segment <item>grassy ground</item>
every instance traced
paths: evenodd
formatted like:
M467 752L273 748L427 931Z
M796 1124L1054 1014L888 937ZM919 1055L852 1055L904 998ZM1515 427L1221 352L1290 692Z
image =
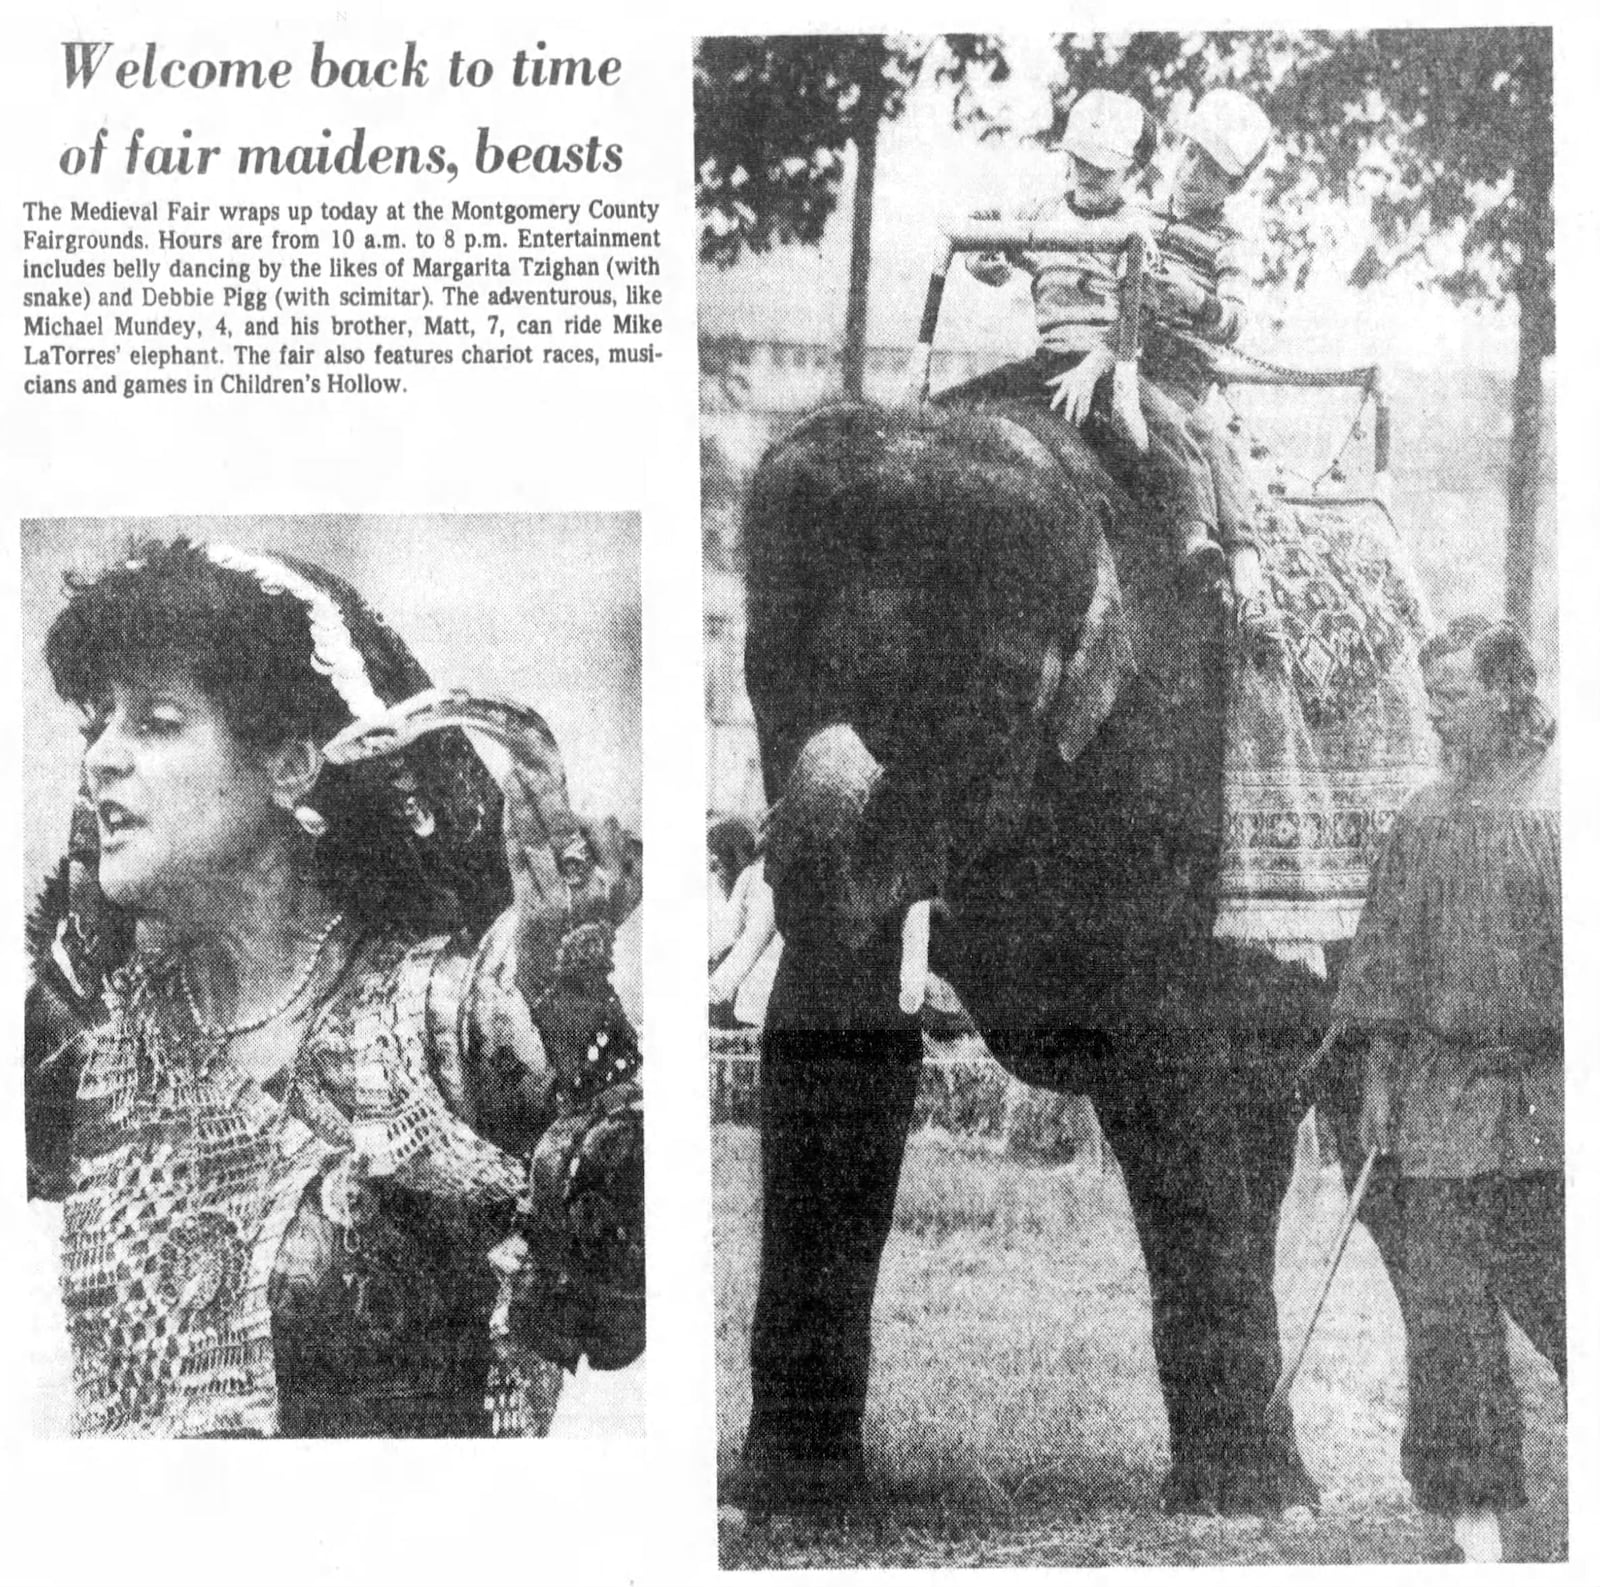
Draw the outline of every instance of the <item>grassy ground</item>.
M728 1568L806 1566L1324 1563L1424 1560L1446 1540L1410 1506L1397 1462L1404 1397L1403 1341L1395 1301L1369 1239L1358 1229L1295 1393L1301 1448L1326 1497L1314 1525L1220 1523L1161 1517L1153 1500L1165 1460L1165 1427L1150 1346L1148 1292L1120 1177L1027 1166L930 1129L913 1137L877 1300L867 1445L884 1501L864 1517L758 1520L724 1509L721 1562ZM734 1461L749 1404L747 1354L758 1251L758 1138L749 1126L719 1125L715 1143L720 1442L724 1470ZM1530 1506L1508 1531L1509 1550L1521 1559L1564 1556L1564 1416L1557 1379L1518 1339L1515 1357L1529 1422ZM1286 1325L1295 1323L1343 1202L1337 1179L1305 1167L1294 1183L1280 1230L1280 1298Z

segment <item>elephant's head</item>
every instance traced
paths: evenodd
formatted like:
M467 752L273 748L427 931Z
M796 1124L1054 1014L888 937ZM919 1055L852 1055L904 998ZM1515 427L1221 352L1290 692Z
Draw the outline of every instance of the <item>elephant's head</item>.
M1105 478L1086 457L1081 471L1061 462L1018 422L980 411L898 414L851 407L819 412L773 449L756 474L747 518L748 588L747 681L759 728L768 795L767 872L775 890L780 928L791 945L854 954L903 919L911 903L940 897L964 868L1011 837L1023 814L1043 735L1040 726L1092 593L1105 495Z

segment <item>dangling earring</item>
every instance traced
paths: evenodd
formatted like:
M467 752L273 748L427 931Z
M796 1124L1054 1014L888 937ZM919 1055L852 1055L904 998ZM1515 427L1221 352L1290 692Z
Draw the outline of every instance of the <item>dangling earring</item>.
M313 840L319 839L325 835L328 829L327 821L317 810L306 804L299 804L293 808L293 817L302 830Z
M425 839L433 834L436 824L434 816L413 794L407 794L404 801L403 810L411 829L418 838Z

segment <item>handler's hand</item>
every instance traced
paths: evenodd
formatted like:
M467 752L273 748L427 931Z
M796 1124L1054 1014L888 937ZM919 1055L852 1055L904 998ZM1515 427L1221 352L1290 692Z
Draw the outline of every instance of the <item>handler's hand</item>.
M1362 1108L1359 1121L1359 1139L1363 1154L1376 1149L1380 1156L1391 1155L1390 1124L1392 1105L1391 1095L1387 1079L1374 1084L1370 1083L1364 1088Z
M1362 1106L1358 1126L1358 1136L1363 1153L1377 1149L1380 1156L1390 1155L1393 1149L1392 1134L1393 1101L1390 1077L1396 1053L1392 1042L1382 1037L1374 1037L1366 1058Z
M1098 385L1112 367L1112 357L1108 348L1101 347L1091 351L1074 368L1046 382L1052 392L1050 403L1052 410L1063 411L1072 422L1081 426L1088 417Z

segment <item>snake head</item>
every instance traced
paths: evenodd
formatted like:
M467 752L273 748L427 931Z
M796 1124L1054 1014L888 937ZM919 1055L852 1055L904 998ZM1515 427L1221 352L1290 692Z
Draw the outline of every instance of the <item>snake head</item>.
M329 764L346 766L360 764L405 750L427 733L455 726L480 726L472 717L497 702L479 701L465 690L436 688L427 690L389 707L384 713L352 722L323 746L322 755Z

